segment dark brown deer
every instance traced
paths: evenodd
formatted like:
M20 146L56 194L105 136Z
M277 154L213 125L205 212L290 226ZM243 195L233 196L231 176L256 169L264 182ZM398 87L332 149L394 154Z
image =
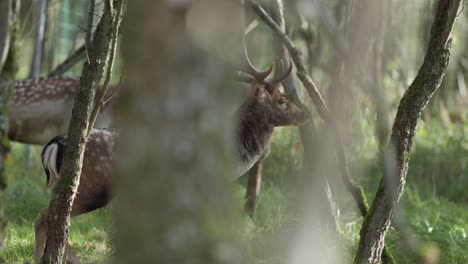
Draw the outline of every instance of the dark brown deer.
M306 111L296 105L280 91L281 82L291 73L292 67L290 63L288 70L278 78L268 81L266 79L272 70L272 66L265 72L258 71L252 64L249 58L246 46L245 34L243 37L244 64L246 65L246 73L251 76L243 79L250 83L251 94L237 112L239 120L237 145L237 175L240 176L248 172L248 180L246 188L246 195L245 210L252 218L256 205L256 201L260 191L262 168L262 162L269 153L269 142L272 134L275 127L283 126L298 125L304 124L310 118Z
M302 109L297 106L278 89L281 80L285 78L290 72L291 66L289 70L281 77L275 80L270 81L266 81L262 74L265 75L271 71L269 70L263 73L258 72L254 73L251 72L251 93L246 100L237 111L236 115L239 119L237 144L236 159L237 157L236 175L241 176L246 172L259 160L267 156L269 151L269 142L275 127L296 125L300 125L306 122L309 117Z
M269 142L274 128L279 126L298 125L308 121L308 115L279 91L280 81L290 74L292 66L278 79L270 80L265 80L271 72L271 68L264 72L260 72L253 67L245 51L248 68L246 72L249 76L242 79L250 83L250 91L248 97L235 114L238 125L236 136L237 149L235 151L235 175L239 177L249 170L256 163L268 155L269 149ZM87 144L84 155L83 166L77 194L72 209L71 215L75 216L89 212L105 206L109 203L113 196L111 188L113 175L111 166L114 144L118 134L115 130L101 129L93 129ZM54 187L59 180L60 172L67 143L67 137L62 135L56 137L46 144L42 152L42 161L47 177L47 183L48 187ZM43 253L47 237L47 227L48 209L44 209L35 225L36 240L35 245L35 260L39 261ZM78 258L68 243L64 252L69 263L79 263Z
M79 86L79 79L66 77L49 77L45 78L20 80L15 81L13 96L10 105L10 120L9 139L17 142L42 145L46 143L54 136L67 133L75 96ZM107 107L100 115L96 123L96 127L109 127L110 123L110 111Z

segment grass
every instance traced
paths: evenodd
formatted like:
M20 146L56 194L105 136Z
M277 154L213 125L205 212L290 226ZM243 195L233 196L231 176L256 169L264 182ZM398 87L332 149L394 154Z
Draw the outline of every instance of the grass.
M409 235L422 241L429 248L437 248L440 255L440 263L468 263L468 193L466 189L468 185L467 167L468 163L468 125L444 128L434 122L430 125L420 124L411 158L406 188L402 200L402 216L410 230ZM285 263L284 259L287 251L287 246L279 245L276 241L288 232L289 223L297 221L289 212L290 202L294 192L289 188L291 180L299 172L297 168L301 161L301 150L297 129L281 129L276 132L270 156L266 162L264 172L264 180L255 225L246 216L241 230L242 238L247 245L248 263L265 264ZM5 197L7 206L6 211L9 218L5 248L1 258L4 263L22 263L26 260L32 260L34 233L34 222L43 208L47 207L49 195L45 188L45 177L40 165L38 148L33 148L30 169L24 170L23 145L13 144L12 158L7 167L9 185ZM83 263L105 263L112 254L112 213L110 207L73 219L70 240ZM376 156L377 148L369 125L363 124L360 137L364 139L356 143L351 154L353 167L353 175L360 175L356 179L363 185L368 197L372 197L376 189L381 173ZM344 245L344 255L350 263L359 238L359 231L362 220L347 192L343 191L340 222L341 232L341 239ZM415 258L409 254L398 233L392 227L387 237L387 246L391 251L398 263L415 263ZM242 204L244 188L239 184L236 196Z
M6 211L9 220L7 228L7 233L4 250L1 256L0 262L9 263L24 263L24 260L33 260L34 232L34 223L42 210L48 206L50 196L49 192L45 188L45 175L40 164L40 147L32 148L30 164L28 170L24 169L24 146L17 144L13 144L13 148L11 153L12 157L7 166L8 184L8 188L5 195ZM70 242L81 259L82 263L105 263L112 252L110 237L112 223L111 220L111 208L109 207L72 219Z

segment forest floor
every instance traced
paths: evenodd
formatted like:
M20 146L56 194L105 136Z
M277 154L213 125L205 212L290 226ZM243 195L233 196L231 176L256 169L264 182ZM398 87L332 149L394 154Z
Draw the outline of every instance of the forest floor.
M412 154L406 187L402 199L402 215L411 231L410 236L418 238L428 245L438 248L440 255L440 263L468 263L468 163L468 125L444 128L437 124L429 126L422 124L418 131ZM244 228L241 232L244 240L250 242L249 263L281 263L285 252L277 249L278 245L274 242L274 238L283 232L288 222L294 221L288 212L288 197L293 194L286 186L301 161L299 138L295 129L281 129L275 133L271 153L265 165L264 178L255 224L246 217L243 223ZM5 196L7 204L7 215L9 219L5 248L0 257L0 263L22 263L26 260L32 260L34 235L34 222L43 208L47 207L50 194L45 188L45 176L40 164L40 147L32 148L30 165L28 169L24 169L24 145L13 144L12 159L8 161L7 175L9 185ZM70 238L70 242L77 252L83 263L106 263L112 255L112 206L73 219ZM354 143L351 164L359 164L352 167L353 175L361 175L355 178L363 185L370 202L381 176L376 143L373 139L372 130L367 124L361 124L360 134L355 136L362 139ZM340 197L340 236L345 245L344 256L348 263L352 263L352 257L359 238L359 230L362 219L349 197ZM398 263L415 263L413 257L407 251L396 231L391 228L386 244ZM244 187L238 184L236 197L242 200Z

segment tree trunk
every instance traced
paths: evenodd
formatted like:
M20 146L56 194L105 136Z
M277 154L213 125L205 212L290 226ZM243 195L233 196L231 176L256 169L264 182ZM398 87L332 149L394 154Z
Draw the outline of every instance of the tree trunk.
M234 238L238 232L238 227L234 225L238 213L231 210L231 193L228 189L229 183L229 159L226 154L223 129L233 134L231 113L225 107L225 93L229 91L224 82L222 67L209 60L212 55L200 53L186 31L186 16L192 1L158 1L136 2L128 7L127 13L124 57L127 63L126 84L119 98L120 102L117 112L122 130L120 138L120 151L116 165L118 181L115 191L119 194L113 207L116 217L116 250L115 263L176 263L180 264L223 263L243 263ZM208 7L200 15L219 15ZM237 23L228 24L229 30L238 30Z
M18 68L16 58L16 42L18 30L18 18L20 1L12 0L4 0L0 2L0 252L3 248L4 230L6 223L6 218L4 214L4 209L3 192L6 187L6 184L4 175L6 158L10 150L10 144L8 138L9 121L8 118L8 107L9 101L12 95L13 87L16 74Z
M0 4L0 71L1 73L5 62L7 58L8 53L10 44L10 36L11 14L12 9L11 11L12 0L8 0L4 1L1 1Z
M49 226L47 243L41 263L60 263L64 252L64 248L67 243L70 223L70 213L79 183L84 151L87 139L87 135L90 115L92 110L97 88L103 74L104 68L110 52L111 39L114 22L117 19L115 10L117 3L111 4L110 0L105 2L105 6L103 15L94 35L93 41L88 52L88 60L85 62L80 82L80 86L76 96L68 134L68 146L65 155L64 162L61 172L61 177L53 192L49 207L48 226Z
M354 263L379 263L384 245L384 239L404 187L408 167L410 150L418 121L424 108L429 101L441 82L448 64L452 29L461 4L463 0L439 0L434 22L432 28L427 52L422 65L415 79L406 92L401 100L392 130L391 139L385 154L384 175L373 203L361 229L361 236L358 251Z

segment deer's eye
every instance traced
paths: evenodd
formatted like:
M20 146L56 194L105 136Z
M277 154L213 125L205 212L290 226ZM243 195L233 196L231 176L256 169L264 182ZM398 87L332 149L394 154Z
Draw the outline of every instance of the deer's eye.
M278 104L283 105L286 103L286 100L282 98L283 99L280 99L278 100Z

